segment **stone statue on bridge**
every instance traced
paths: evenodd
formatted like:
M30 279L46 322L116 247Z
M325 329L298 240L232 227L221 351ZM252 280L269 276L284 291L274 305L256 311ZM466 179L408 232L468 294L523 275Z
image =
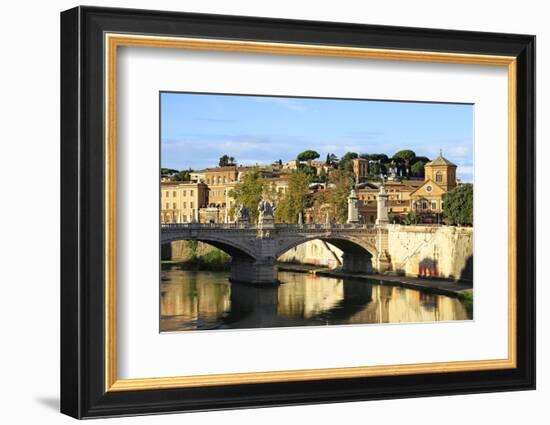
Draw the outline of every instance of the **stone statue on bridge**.
M275 227L274 222L274 212L276 208L275 204L267 200L262 200L258 205L258 210L259 214L258 221L258 229L272 229Z
M250 216L248 208L246 208L243 204L239 204L236 209L236 220L238 224L248 224L250 220Z
M258 205L259 219L259 221L262 221L266 219L273 219L274 217L274 212L276 208L274 204L274 203L271 202L266 200L262 200Z

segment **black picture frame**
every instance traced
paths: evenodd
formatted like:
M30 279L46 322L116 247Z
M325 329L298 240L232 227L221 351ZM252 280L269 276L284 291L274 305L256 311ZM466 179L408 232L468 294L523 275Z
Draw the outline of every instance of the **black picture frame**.
M306 404L535 389L535 36L527 35L441 30L247 17L88 7L77 7L61 13L61 387L61 413L80 418ZM105 391L104 287L105 251L104 228L105 188L104 115L104 36L106 32L129 33L288 43L513 56L517 58L517 366L512 369L286 382L113 392Z

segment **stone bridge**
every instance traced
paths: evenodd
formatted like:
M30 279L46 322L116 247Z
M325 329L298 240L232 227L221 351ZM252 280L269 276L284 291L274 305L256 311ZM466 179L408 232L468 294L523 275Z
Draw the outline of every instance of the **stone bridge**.
M161 244L179 240L194 240L207 243L222 250L231 256L231 280L263 285L277 284L277 258L290 249L303 243L316 239L330 243L343 251L343 271L365 273L384 272L389 268L388 245L388 232L385 225L371 225L355 223L345 224L276 224L266 227L238 223L230 224L220 224L185 223L181 224L164 224L161 228Z

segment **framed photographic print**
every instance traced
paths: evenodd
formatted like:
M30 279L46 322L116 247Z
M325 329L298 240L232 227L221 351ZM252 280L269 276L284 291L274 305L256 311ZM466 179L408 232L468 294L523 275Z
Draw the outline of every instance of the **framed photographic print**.
M530 389L535 387L535 267L534 36L121 9L78 7L61 13L61 159L62 165L61 412L80 418Z

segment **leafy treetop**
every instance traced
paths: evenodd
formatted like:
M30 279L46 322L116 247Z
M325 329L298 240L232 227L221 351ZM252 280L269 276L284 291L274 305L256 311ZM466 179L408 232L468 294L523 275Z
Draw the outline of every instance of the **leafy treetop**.
M309 162L320 157L319 153L313 150L307 150L302 152L297 155L297 159L300 161L307 161Z
M473 184L464 184L455 188L449 192L443 195L443 214L449 225L465 225L469 226L473 225Z
M236 165L236 161L234 157L224 154L219 160L219 166L221 167L228 166L232 166Z

